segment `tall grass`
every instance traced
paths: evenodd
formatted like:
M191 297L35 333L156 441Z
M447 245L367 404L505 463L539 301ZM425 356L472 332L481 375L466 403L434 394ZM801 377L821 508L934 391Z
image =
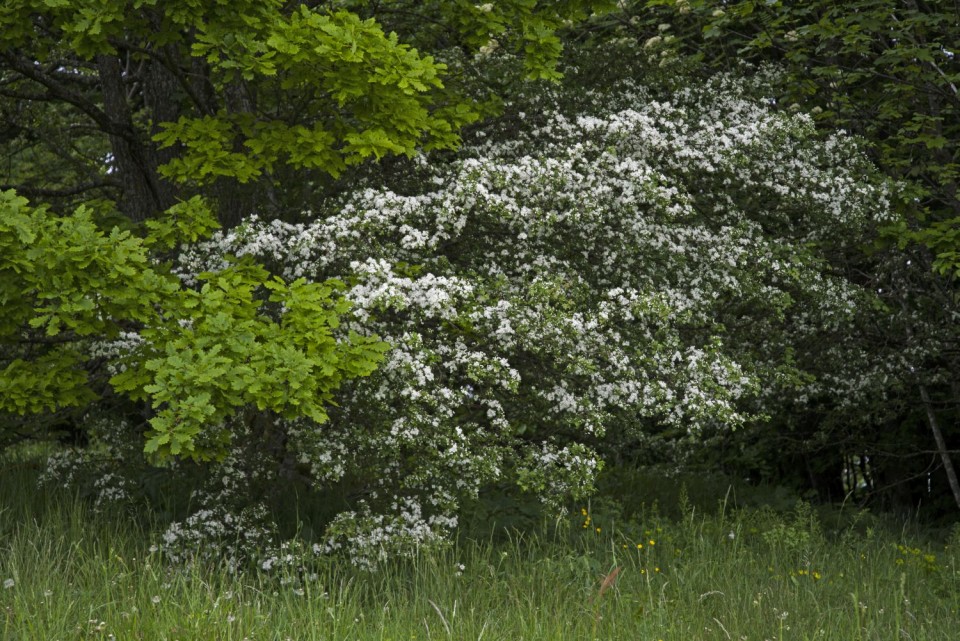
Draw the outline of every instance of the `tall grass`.
M151 547L153 527L126 514L94 514L79 497L37 492L30 467L16 463L0 472L0 581L12 587L0 588L0 637L5 641L88 639L203 640L341 640L530 639L725 640L956 640L960 605L960 557L958 536L936 544L909 530L891 530L869 514L858 513L837 531L803 503L785 514L766 509L733 510L729 505L695 507L682 496L673 519L650 507L625 520L614 511L584 506L565 517L507 537L464 537L449 548L389 563L370 574L333 559L316 564L314 578L251 573L236 575L218 566L169 567Z

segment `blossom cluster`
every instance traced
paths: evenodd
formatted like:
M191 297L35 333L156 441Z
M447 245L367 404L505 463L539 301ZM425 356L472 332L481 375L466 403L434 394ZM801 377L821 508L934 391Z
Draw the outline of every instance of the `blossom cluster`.
M855 143L841 133L823 137L806 115L780 112L754 95L754 86L730 76L655 101L641 86L629 83L562 104L549 104L513 105L521 127L474 137L455 159L421 157L399 172L359 186L298 224L254 218L184 251L177 268L185 281L202 271L221 268L229 255L252 255L285 278L342 279L354 312L339 330L379 336L393 347L378 372L345 385L328 424L285 421L286 447L318 487L351 482L361 499L330 522L324 550L346 550L359 563L370 564L384 554L440 540L455 526L459 503L491 482L509 478L553 504L591 491L604 441L637 438L654 428L695 436L703 428L730 430L756 417L758 398L797 377L785 356L791 345L848 320L867 297L858 287L830 273L826 253L855 244L866 228L889 216L889 193Z

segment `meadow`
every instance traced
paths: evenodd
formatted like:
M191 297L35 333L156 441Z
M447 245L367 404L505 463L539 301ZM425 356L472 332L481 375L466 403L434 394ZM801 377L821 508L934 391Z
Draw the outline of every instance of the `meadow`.
M82 497L36 489L37 465L28 461L7 461L0 472L0 635L4 641L103 640L271 640L376 641L589 639L645 641L834 640L955 640L960 596L960 530L926 530L848 506L821 512L802 501L785 510L737 498L732 489L704 499L691 478L689 492L679 480L646 481L638 474L621 481L589 505L573 506L565 516L511 517L507 508L466 519L463 535L449 547L393 561L371 573L334 558L312 558L301 571L230 571L212 564L171 566L156 547L156 525L139 513L96 513Z

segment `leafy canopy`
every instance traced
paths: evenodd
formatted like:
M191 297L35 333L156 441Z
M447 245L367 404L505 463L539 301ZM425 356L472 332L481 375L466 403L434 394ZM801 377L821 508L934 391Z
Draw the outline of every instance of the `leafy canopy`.
M383 2L286 3L282 1L158 0L19 0L0 8L0 67L7 89L0 94L0 101L7 100L18 131L41 140L64 117L53 105L67 105L75 120L109 138L112 158L100 157L100 165L113 165L109 173L86 158L94 146L49 148L44 152L83 165L83 178L57 170L57 163L43 163L54 175L44 177L15 174L37 193L75 194L78 188L120 202L122 211L138 221L201 192L210 197L221 221L233 224L244 214L298 212L304 203L294 201L364 160L457 146L461 127L478 119L481 105L443 84L452 70L424 50L476 52L497 39L521 54L528 77L554 79L561 47L555 29L610 5L606 0L568 0L551 4L522 0L481 5L448 0L433 3ZM28 162L29 154L15 144L9 152L17 163ZM237 185L250 185L243 202L237 202ZM24 116L24 109L43 114L40 119Z
M144 239L115 227L108 233L101 231L83 206L70 216L52 217L44 207L34 208L10 191L0 194L0 299L4 312L0 326L0 342L6 362L0 373L0 410L21 415L90 404L108 387L135 400L147 400L153 410L145 450L161 458L172 455L204 459L221 457L232 438L225 421L247 405L288 417L306 416L321 424L327 417L325 408L344 379L369 375L387 347L374 337L352 334L339 341L332 336L350 305L338 292L344 287L336 280L310 284L301 279L290 283L270 275L250 260L237 260L218 272L198 275L202 287L188 287L151 251L192 239L217 225L199 198L172 208L164 218L151 221L150 232ZM114 373L107 381L95 373L103 359Z

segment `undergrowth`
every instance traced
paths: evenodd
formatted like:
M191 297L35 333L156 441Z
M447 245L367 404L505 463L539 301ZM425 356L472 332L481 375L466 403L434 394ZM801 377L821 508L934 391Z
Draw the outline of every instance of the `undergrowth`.
M700 506L681 489L668 509L660 509L652 496L626 510L611 495L521 530L464 533L451 547L388 563L371 574L332 558L313 559L308 568L234 572L214 564L172 565L149 543L159 525L136 513L96 513L81 497L37 491L33 466L19 461L0 470L0 638L11 641L87 639L212 640L268 640L597 639L705 641L846 639L850 640L954 640L960 600L960 530L938 541L913 527L893 527L878 516L852 508L825 517L802 501L785 511L762 507L737 508L729 498Z

